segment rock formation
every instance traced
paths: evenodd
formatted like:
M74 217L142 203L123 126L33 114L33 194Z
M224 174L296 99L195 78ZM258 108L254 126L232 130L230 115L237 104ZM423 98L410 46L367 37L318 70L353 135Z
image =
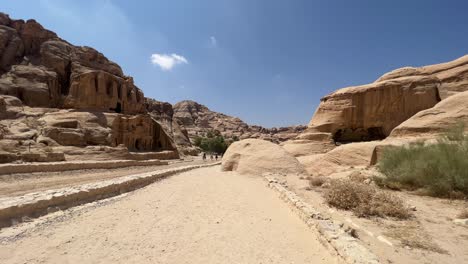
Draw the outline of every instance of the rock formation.
M207 107L196 102L187 100L188 101L182 101L174 105L174 118L180 120L180 123L187 129L189 137L193 139L194 137L203 135L210 131L218 130L225 138L232 138L236 137L240 139L254 138L265 139L277 143L282 142L295 137L306 128L303 126L298 126L275 128L268 129L260 126L248 125L239 118L212 111Z
M45 29L34 20L12 20L6 14L0 13L0 72L2 76L0 82L0 94L10 95L18 97L26 106L39 107L85 109L96 111L111 111L128 114L145 113L144 97L142 91L135 86L131 77L124 76L120 67L107 59L104 55L89 47L77 47L61 39L54 33Z
M246 174L260 176L265 173L284 174L282 175L293 174L300 175L305 173L303 166L292 156L280 146L268 141L256 139L247 139L232 143L222 158L222 171L236 171L242 174Z
M173 139L180 153L187 155L196 155L200 152L191 144L187 131L180 120L174 117L174 113L173 106L169 103L165 102L161 102L150 98L145 98L146 102L146 107L149 114L162 125L164 129Z
M418 140L433 140L441 133L460 122L467 124L468 98L468 55L451 62L417 68L409 67L398 69L384 75L371 84L340 89L324 97L305 131L295 138L282 144L284 148L298 158L310 174L321 175L329 175L333 173L365 167L375 163L378 155L385 146L406 144Z
M141 158L146 157L177 158L178 154L171 134L165 132L167 122L159 123L148 113L144 95L141 90L134 85L132 78L124 75L120 66L109 60L102 54L92 48L75 46L61 39L54 33L44 28L34 20L23 21L10 19L6 14L0 13L0 154L0 162L23 161L47 161L69 159ZM145 152L137 154L132 152Z
M392 131L388 140L395 138L412 137L430 137L445 132L449 129L460 124L465 124L465 130L468 130L468 85L467 90L463 92L459 92L440 102L432 108L419 112L399 125Z

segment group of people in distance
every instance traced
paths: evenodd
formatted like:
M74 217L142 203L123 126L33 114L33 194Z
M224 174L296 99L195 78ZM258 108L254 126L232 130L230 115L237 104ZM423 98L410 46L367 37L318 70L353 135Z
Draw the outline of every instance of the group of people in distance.
M214 156L212 155L214 154L210 153L210 159L212 162L214 158L217 162L218 158L218 156L217 152ZM207 155L204 151L203 156L203 160L205 161L207 159Z

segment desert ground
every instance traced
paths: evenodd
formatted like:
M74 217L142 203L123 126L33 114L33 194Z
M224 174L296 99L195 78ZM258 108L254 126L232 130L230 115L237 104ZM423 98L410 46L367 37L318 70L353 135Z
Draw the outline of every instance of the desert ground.
M219 166L186 172L164 179L137 191L106 201L68 210L59 214L61 217L48 216L48 220L41 223L24 223L18 226L1 230L0 263L340 263L338 258L330 253L318 240L308 227L280 200L274 192L266 187L264 181L258 177L240 175L234 172L221 172Z
M22 195L28 193L73 186L79 184L83 184L95 182L121 177L127 175L161 170L171 168L175 168L183 166L209 163L198 159L192 159L187 161L170 161L170 164L166 165L148 166L139 166L109 169L99 169L77 170L62 172L48 172L26 173L0 175L0 197Z

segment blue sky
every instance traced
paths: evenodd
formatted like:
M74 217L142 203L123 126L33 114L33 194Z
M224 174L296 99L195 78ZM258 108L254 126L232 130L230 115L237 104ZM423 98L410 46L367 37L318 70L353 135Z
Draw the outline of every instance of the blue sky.
M468 53L468 1L400 0L386 1L364 0L325 0L321 1L307 0L197 0L137 1L115 0L76 1L58 0L0 0L0 10L17 19L35 19L73 44L94 47L119 64L127 75L133 76L136 83L148 97L173 103L186 99L192 99L206 105L213 110L236 116L251 124L258 124L269 127L308 123L321 97L339 88L372 82L385 72L404 66L419 66L452 60Z

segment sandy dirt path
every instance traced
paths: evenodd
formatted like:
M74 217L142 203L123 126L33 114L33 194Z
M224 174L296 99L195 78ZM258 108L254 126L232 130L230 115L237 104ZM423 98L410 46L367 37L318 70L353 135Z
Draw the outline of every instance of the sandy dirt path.
M200 159L195 160L171 162L169 165L145 166L139 166L111 169L97 169L81 170L57 172L45 172L29 173L6 175L0 175L0 197L15 196L22 195L28 193L72 186L94 182L135 174L183 166L203 164L208 164L210 161L205 162Z
M259 178L248 177L219 171L219 166L190 171L162 180L114 201L97 206L60 221L53 221L16 239L3 241L0 245L0 263L175 263L339 263L336 257L324 248L309 229L279 198L276 193L266 187L264 182Z

